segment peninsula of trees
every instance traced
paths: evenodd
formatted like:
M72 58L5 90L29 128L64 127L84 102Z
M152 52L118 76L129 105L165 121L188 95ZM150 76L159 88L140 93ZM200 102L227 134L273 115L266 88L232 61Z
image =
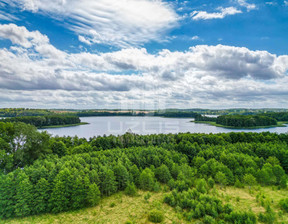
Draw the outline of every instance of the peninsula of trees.
M209 117L201 115L198 114L195 118L195 121L201 123L208 123L216 126L236 128L254 128L269 127L282 126L283 123L288 122L288 114L287 112L285 113L271 113L267 114L251 115L224 115L216 117Z
M81 121L79 117L74 115L45 115L43 116L23 116L8 118L3 119L2 121L5 122L22 122L24 123L33 125L38 128L53 127L57 127L75 125L81 124Z

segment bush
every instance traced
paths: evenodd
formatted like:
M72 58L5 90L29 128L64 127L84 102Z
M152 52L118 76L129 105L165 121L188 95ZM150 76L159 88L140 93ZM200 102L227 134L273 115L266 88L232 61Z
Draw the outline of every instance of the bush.
M197 191L204 194L207 193L207 187L208 189L206 181L204 179L200 179L197 184L196 187Z
M125 189L125 194L129 196L135 196L137 193L137 189L134 183L129 183Z
M255 214L251 212L233 212L229 215L226 215L225 218L229 223L246 224L255 224L257 223L257 219Z
M162 190L161 185L157 182L156 181L153 187L153 191L156 192L160 192Z
M276 213L272 210L270 206L268 206L265 213L264 214L262 213L259 214L259 221L265 223L271 224L275 223L276 219Z
M148 201L150 199L151 195L149 192L148 193L144 195L145 202L146 201Z
M126 224L133 224L133 222L129 220L124 223Z
M208 215L206 215L203 219L203 223L206 224L214 224L215 223L215 219L212 217Z
M215 183L214 179L211 177L208 179L208 185L211 190L214 186L215 184Z
M281 199L279 203L280 208L286 212L288 212L288 198L284 199Z
M112 208L116 206L116 204L117 203L113 202L111 203L110 204L111 209Z
M164 216L162 212L158 210L152 210L149 214L148 220L154 223L160 223L164 220Z

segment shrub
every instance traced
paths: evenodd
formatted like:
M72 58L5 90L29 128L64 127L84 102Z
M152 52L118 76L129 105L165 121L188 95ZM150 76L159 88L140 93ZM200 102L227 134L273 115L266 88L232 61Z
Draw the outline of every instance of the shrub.
M151 195L149 192L148 193L144 195L145 202L146 201L148 201L150 199Z
M288 212L288 198L284 199L281 199L279 203L281 209L285 211L286 212Z
M125 194L129 196L135 196L137 193L137 189L134 183L129 183L125 189Z
M111 203L110 204L111 209L112 208L116 206L116 204L117 203L113 202Z
M164 216L162 212L158 210L152 210L149 214L148 220L154 223L160 223L164 220Z
M208 189L206 181L204 179L200 179L197 184L196 187L197 191L204 194L205 193L207 193L207 187Z
M270 206L268 206L265 213L264 214L262 213L259 214L259 221L265 223L271 224L275 223L276 219L276 213L272 210Z
M208 215L206 215L203 219L203 223L206 224L214 224L215 223L215 219L212 217Z
M160 192L162 190L161 185L157 182L156 181L153 187L153 191L156 192Z
M257 223L257 219L255 214L251 212L233 212L229 215L226 215L225 217L226 221L233 223L242 224L255 224Z
M215 183L214 179L211 177L208 179L208 184L209 188L213 189L212 188L214 187Z
M126 224L133 224L133 222L129 220L124 223Z

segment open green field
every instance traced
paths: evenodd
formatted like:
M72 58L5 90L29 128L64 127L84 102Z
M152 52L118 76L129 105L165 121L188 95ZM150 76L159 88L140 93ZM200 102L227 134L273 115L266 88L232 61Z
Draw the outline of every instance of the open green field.
M149 224L148 215L151 210L156 208L164 213L165 218L162 223L172 223L177 224L184 223L203 223L197 219L189 222L184 218L182 214L163 202L164 196L170 192L161 191L160 193L152 192L138 191L138 195L134 197L130 197L121 192L103 199L98 206L78 210L70 212L66 212L58 214L46 214L35 216L5 220L0 221L0 223L15 224L45 224L56 223L67 224L72 223L87 224L91 223L108 224L114 224L129 223ZM264 207L268 202L276 214L276 223L288 223L288 214L281 211L278 205L280 200L287 197L288 190L279 190L275 187L269 187L239 188L231 187L221 188L217 185L214 189L210 190L209 194L217 197L222 200L224 204L229 203L233 206L235 211L246 211L251 210L257 215L266 211ZM152 195L148 200L143 198L148 194ZM257 199L257 195L262 195L264 199Z
M285 122L277 122L277 125L263 126L247 127L237 127L227 126L219 124L215 123L217 122L207 121L190 121L196 123L201 123L208 124L213 126L226 128L233 129L260 129L265 128L282 127L286 127L285 123L286 124L288 123L287 121Z

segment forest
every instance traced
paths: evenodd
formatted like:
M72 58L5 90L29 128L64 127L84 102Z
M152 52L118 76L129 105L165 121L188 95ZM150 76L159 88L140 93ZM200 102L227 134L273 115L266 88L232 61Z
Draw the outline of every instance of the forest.
M121 191L133 198L139 190L149 192L158 192L164 189L163 203L171 207L186 221L200 221L204 223L274 223L288 212L288 196L279 202L280 212L276 213L270 199L257 196L264 210L256 214L250 210L240 211L236 207L220 198L216 191L228 187L255 189L260 186L265 187L275 187L280 190L287 191L288 155L288 135L267 132L261 133L189 134L168 134L148 135L144 136L127 133L121 136L112 136L94 137L89 139L74 137L52 137L46 132L38 132L35 126L19 122L9 123L0 122L0 217L4 219L49 213L57 213L76 210L82 208L96 206L104 199ZM149 213L149 221L157 223L164 222L163 212L156 209Z
M52 126L70 125L73 124L80 124L81 122L80 118L78 116L72 115L45 115L43 116L23 116L8 118L3 119L2 121L5 122L22 122L28 124L34 125L35 127L40 128Z
M223 126L240 127L249 127L266 126L270 126L277 125L277 120L274 118L266 116L256 115L224 115L222 116L218 116L216 120L216 124L225 125Z
M276 119L278 121L288 121L288 112L279 112L271 113L272 112L268 113L261 114L259 115L266 116Z
M278 122L287 122L288 120L288 113L284 112L282 113L271 113L255 115L223 115L216 117L211 117L203 115L197 114L195 117L195 122L207 122L216 125L220 125L224 127L242 128L269 127L278 125Z

